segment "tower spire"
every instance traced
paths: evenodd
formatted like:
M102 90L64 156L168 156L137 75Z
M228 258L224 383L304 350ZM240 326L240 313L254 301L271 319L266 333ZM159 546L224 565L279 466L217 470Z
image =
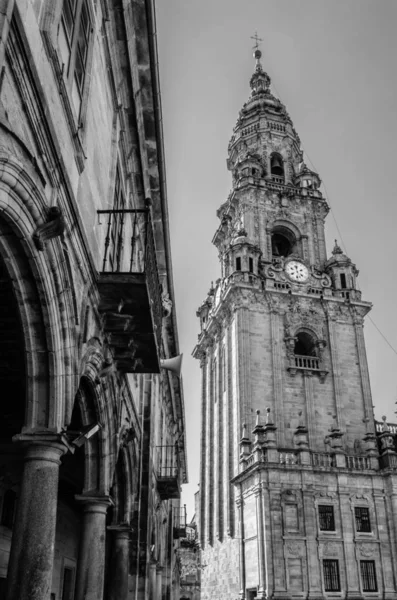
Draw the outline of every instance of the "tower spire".
M263 41L263 39L259 37L257 31L256 31L254 36L251 36L251 39L255 40L255 44L253 47L254 51L253 55L256 61L256 71L262 71L262 65L260 61L262 54L261 50L259 48L259 43Z

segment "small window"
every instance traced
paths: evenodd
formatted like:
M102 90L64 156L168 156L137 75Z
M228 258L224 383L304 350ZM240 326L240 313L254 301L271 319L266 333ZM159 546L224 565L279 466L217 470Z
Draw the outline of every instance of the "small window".
M319 522L320 530L325 531L335 531L334 507L331 505L318 505L319 518Z
M249 257L249 270L252 274L253 270L253 258Z
M16 503L16 492L10 489L6 491L3 500L1 519L1 525L12 529L14 520Z
M366 532L371 532L371 526L369 514L369 509L366 507L355 507L355 512L356 530L361 533Z
M74 569L69 567L64 567L63 573L62 586L62 591L61 600L73 600L73 589Z
M285 504L285 522L286 530L290 532L295 532L299 531L298 510L297 505L293 504Z
M339 567L338 560L330 559L323 560L324 584L325 591L332 592L336 592L340 591L340 584Z
M71 94L74 107L78 117L80 113L83 91L86 75L88 52L92 27L88 5L88 0L63 0L62 15L59 28L58 39L59 51L62 59L65 79L71 90Z
M340 281L341 287L342 289L346 289L347 286L346 281L346 277L345 273L341 273L340 276Z
M237 271L241 271L241 257L237 257L236 260L236 269Z
M360 561L360 566L362 582L363 592L377 592L378 590L376 574L375 561L369 560Z

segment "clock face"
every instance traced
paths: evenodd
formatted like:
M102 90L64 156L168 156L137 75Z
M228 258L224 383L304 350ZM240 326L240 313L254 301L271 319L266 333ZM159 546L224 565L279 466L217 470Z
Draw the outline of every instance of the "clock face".
M302 283L307 280L309 276L309 272L307 268L304 264L300 262L295 260L291 260L286 264L285 270L288 276L294 281Z

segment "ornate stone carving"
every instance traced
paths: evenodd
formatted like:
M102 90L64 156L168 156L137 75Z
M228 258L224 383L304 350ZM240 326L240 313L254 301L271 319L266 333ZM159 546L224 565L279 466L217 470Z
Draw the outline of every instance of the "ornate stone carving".
M59 207L54 206L49 209L48 213L47 222L37 228L33 235L33 240L38 250L43 251L45 246L45 242L56 237L62 235L65 229L65 220Z
M363 557L368 558L373 556L375 552L376 548L372 545L366 544L359 544L361 545L357 545L358 554Z
M338 556L340 550L338 544L337 544L333 542L327 542L325 543L324 543L322 548L323 552L322 552L324 556Z
M163 317L167 317L171 315L173 305L172 301L170 298L168 293L163 293L161 300L162 300L163 312Z
M295 556L302 556L304 548L303 548L302 544L301 544L297 542L288 542L285 547L288 554Z

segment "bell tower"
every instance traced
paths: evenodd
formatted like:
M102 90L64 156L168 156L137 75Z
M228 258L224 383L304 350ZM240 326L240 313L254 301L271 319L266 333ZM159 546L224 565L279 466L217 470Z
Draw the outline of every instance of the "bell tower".
M395 536L385 522L397 522L397 502L391 492L396 458L390 432L384 431L385 441L376 439L363 327L371 303L363 301L356 285L358 269L336 243L329 258L326 252L324 225L329 208L322 194L320 176L305 165L300 140L285 106L271 92L269 75L262 69L260 49L254 49L255 69L250 81L251 95L240 111L228 148L227 166L232 176L232 191L217 212L220 223L212 241L219 251L220 276L197 311L201 331L193 355L199 359L202 372L202 408L199 530L202 553L202 599L304 598L380 596L397 599L395 588L397 550Z

